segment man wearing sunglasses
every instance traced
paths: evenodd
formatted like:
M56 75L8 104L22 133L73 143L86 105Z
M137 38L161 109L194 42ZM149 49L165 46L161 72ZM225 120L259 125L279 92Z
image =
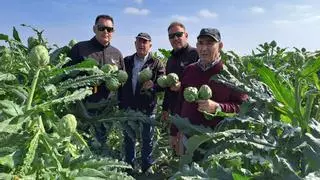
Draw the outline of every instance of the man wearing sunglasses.
M114 31L114 21L112 17L108 15L98 15L95 20L95 24L93 26L94 37L87 41L83 41L78 43L72 47L71 52L68 56L72 59L66 66L74 65L81 62L86 58L91 58L95 59L98 63L100 67L105 64L113 64L117 65L119 69L124 69L124 64L123 57L120 51L116 48L111 45L111 41ZM85 98L82 102L78 102L76 109L80 109L79 115L88 122L92 118L99 115L100 111L103 107L100 108L100 110L96 108L94 109L87 109L87 104L95 104L108 99L110 92L106 87L106 86L103 82L102 84L93 88L93 94ZM103 145L106 141L106 131L105 127L101 124L94 124L96 132L96 137L99 142Z
M190 46L188 43L188 34L185 27L182 23L178 22L172 22L169 26L167 30L170 43L173 49L169 58L166 65L166 74L172 73L176 73L181 80L183 70L184 71L185 67L192 63L196 62L199 58L198 54L195 48ZM180 81L176 85L165 89L165 94L163 103L162 108L163 108L162 117L163 120L167 121L169 113L175 114L175 108L180 88ZM170 137L170 143L173 148L177 148L176 142L176 137Z

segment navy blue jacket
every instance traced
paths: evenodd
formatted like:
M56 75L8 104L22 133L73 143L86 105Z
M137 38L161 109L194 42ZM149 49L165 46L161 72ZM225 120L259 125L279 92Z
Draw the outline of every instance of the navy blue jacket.
M119 97L119 107L122 109L129 109L138 110L148 115L154 114L156 110L157 101L156 92L165 90L159 86L156 82L157 78L165 74L165 69L163 65L159 60L152 57L149 58L142 67L140 71L148 67L152 70L153 74L151 81L152 80L155 86L147 91L149 92L145 93L141 92L142 84L138 82L137 83L135 91L135 94L133 94L132 81L132 72L134 65L134 58L135 54L125 57L124 60L125 65L125 69L128 75L128 79L127 81L120 90Z

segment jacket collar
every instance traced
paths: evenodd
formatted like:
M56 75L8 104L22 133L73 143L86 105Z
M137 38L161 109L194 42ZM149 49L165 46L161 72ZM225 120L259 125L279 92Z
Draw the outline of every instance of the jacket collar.
M96 38L95 35L94 37L90 39L90 42L95 46L101 48L101 49L106 48L110 46L110 42L105 46L100 43Z
M179 55L183 53L189 49L189 44L186 45L186 46L176 51L172 50L171 52L171 56L172 55L174 56Z

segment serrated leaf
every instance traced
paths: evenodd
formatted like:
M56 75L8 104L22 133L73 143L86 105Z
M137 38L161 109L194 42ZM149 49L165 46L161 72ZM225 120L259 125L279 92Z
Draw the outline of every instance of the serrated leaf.
M16 119L12 118L1 121L0 122L0 132L13 133L17 133L22 127L23 122L24 122L29 118L22 117L20 117ZM15 121L18 120L18 122L11 123L13 122L11 121Z
M27 152L23 161L23 163L22 170L27 173L30 168L31 163L33 162L35 157L36 151L38 147L39 143L39 137L41 133L41 132L42 131L38 130L27 146L28 146L27 151Z
M98 170L89 168L83 168L85 169L80 169L80 170L77 174L77 176L84 177L93 177L108 178L105 175L105 174Z
M302 70L299 74L300 77L303 78L308 76L314 73L317 73L320 69L320 57L319 57L315 59L311 59L307 60L307 62L303 64Z
M0 106L3 112L4 113L10 117L12 117L16 116L24 114L23 113L22 108L18 105L12 101L6 100L1 100L0 102Z
M14 158L13 160L14 153L13 153L0 157L0 164L4 166L9 167L11 170L14 166Z
M16 79L16 78L13 74L7 73L1 73L0 71L0 81L12 81Z

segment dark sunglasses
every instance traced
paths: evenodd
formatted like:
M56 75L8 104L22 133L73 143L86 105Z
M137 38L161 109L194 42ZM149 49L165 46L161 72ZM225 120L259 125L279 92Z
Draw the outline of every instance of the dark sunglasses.
M105 31L106 29L108 33L109 31L109 33L114 31L114 28L113 27L103 26L97 25L97 29L100 31Z
M174 39L175 35L176 36L179 38L183 36L184 32L177 32L175 33L169 34L169 39Z

